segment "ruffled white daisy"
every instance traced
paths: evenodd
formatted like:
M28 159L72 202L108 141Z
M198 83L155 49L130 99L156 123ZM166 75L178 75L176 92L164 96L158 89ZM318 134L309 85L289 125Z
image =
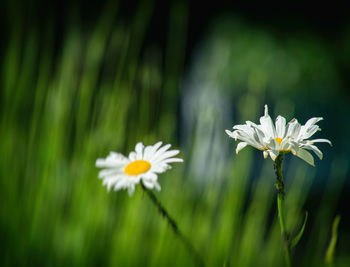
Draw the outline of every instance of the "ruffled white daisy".
M316 123L324 118L318 117L309 119L303 126L294 117L287 125L285 117L279 116L277 117L274 125L271 118L268 113L268 106L265 104L265 114L260 119L260 123L259 125L247 120L245 125L236 125L233 127L234 131L225 130L230 137L243 141L237 144L236 153L237 153L248 145L250 145L262 151L265 159L269 155L273 161L281 153L286 153L290 152L304 160L308 163L314 166L314 158L307 150L313 151L321 160L323 156L322 152L313 144L320 142L325 142L332 145L330 141L326 139L320 139L306 140L317 132L321 130Z
M128 189L130 195L134 194L135 186L142 180L144 186L150 189L156 188L159 191L161 188L158 182L158 175L156 174L162 173L171 168L169 163L178 162L183 162L183 159L173 157L179 153L179 150L167 150L172 146L169 144L162 146L162 142L159 142L153 145L145 146L140 142L135 145L135 151L130 152L129 156L127 157L120 153L112 152L105 158L97 159L96 162L96 167L105 169L100 171L98 177L103 180L103 185L107 185L108 191L112 188L116 191L122 189Z

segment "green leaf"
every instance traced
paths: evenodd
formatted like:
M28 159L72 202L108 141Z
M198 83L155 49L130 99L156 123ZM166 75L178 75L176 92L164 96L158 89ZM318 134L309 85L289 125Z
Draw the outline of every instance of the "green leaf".
M309 212L305 211L305 216L303 224L299 232L293 240L292 239L291 246L292 248L296 246L300 240L304 232L306 224L308 217L308 213Z
M331 238L326 254L325 260L326 264L332 264L333 262L335 248L337 240L338 233L338 226L341 218L340 215L337 215L334 220L333 222L332 229L332 234Z

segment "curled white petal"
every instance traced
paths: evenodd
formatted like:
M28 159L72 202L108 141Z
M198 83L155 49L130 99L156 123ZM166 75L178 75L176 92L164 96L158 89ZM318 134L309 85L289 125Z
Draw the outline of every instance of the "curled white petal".
M332 146L332 144L330 140L326 139L315 139L307 141L311 144L321 142L323 142L327 143Z
M242 149L248 145L249 144L245 142L242 142L238 143L238 144L236 148L236 154L238 154Z

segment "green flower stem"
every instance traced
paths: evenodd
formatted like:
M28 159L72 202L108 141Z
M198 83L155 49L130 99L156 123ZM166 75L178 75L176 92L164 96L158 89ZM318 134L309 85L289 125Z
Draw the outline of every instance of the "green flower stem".
M285 229L285 224L283 207L284 195L285 195L284 188L283 176L282 167L283 156L281 153L275 160L274 167L277 178L276 184L277 196L277 200L278 212L279 220L281 231L281 235L283 239L284 243L285 251L285 256L286 266L290 267L291 266L291 262L290 251L291 249L289 240L288 235Z
M176 236L177 236L188 250L190 254L194 257L198 264L198 266L204 266L204 263L201 257L189 240L181 233L174 219L170 217L170 216L166 210L162 205L155 195L152 191L148 189L141 183L142 188L157 208L159 212L168 222Z

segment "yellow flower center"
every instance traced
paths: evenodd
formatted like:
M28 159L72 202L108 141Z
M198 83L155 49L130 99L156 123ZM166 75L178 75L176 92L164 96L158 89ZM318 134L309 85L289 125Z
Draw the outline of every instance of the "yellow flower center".
M148 161L142 160L137 160L132 162L126 166L124 172L128 175L134 176L143 173L147 172L151 167L151 165Z
M277 142L280 146L281 144L281 143L283 139L284 138L274 138Z

